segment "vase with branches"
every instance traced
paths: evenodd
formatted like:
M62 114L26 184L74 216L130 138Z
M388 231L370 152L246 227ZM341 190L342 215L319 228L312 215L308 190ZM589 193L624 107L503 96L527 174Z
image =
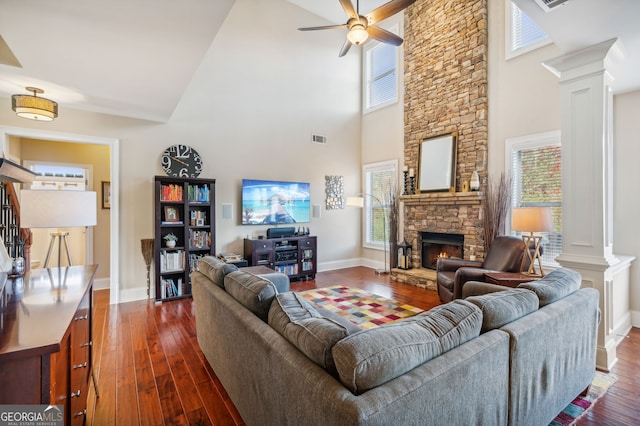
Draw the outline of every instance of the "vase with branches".
M511 178L502 172L499 179L494 181L488 180L485 193L484 202L484 211L483 222L484 236L485 254L493 241L498 235L504 235L507 214L511 205Z

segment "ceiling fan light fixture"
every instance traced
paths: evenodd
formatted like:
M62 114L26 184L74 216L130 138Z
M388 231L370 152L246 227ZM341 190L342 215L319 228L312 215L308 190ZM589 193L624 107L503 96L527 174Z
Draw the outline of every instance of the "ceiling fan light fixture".
M358 45L366 41L369 35L364 25L360 24L354 24L350 29L347 35L347 39L353 44Z
M37 94L41 94L45 92L41 89L33 87L26 87L27 91L33 92L33 95L19 95L21 94L12 95L12 109L18 116L29 119L41 121L51 121L58 116L58 104L51 100L45 98L37 97Z

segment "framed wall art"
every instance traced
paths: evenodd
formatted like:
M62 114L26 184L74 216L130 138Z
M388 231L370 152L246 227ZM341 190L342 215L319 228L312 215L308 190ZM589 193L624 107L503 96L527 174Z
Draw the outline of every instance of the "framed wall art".
M457 156L457 132L446 134L430 138L426 138L420 143L418 185L419 192L430 192L455 191L455 180Z

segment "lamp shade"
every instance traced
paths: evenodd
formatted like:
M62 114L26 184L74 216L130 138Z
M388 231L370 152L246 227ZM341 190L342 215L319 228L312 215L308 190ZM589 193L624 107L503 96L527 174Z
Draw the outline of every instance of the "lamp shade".
M21 190L20 195L20 228L67 228L74 227L95 226L97 221L97 199L96 192L84 191L40 190Z
M547 207L524 207L522 208L514 208L512 212L512 230L524 232L549 232L553 230L553 224L551 212L551 209Z
M346 205L350 207L358 207L363 208L364 206L364 197L357 196L353 196L351 197L347 197L346 201Z

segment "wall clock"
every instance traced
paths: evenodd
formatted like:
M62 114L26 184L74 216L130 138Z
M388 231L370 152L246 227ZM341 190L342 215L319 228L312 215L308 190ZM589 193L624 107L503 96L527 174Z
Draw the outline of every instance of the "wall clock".
M164 151L161 158L161 164L164 171L168 176L188 178L197 178L202 170L202 158L193 148L187 145L173 145Z

